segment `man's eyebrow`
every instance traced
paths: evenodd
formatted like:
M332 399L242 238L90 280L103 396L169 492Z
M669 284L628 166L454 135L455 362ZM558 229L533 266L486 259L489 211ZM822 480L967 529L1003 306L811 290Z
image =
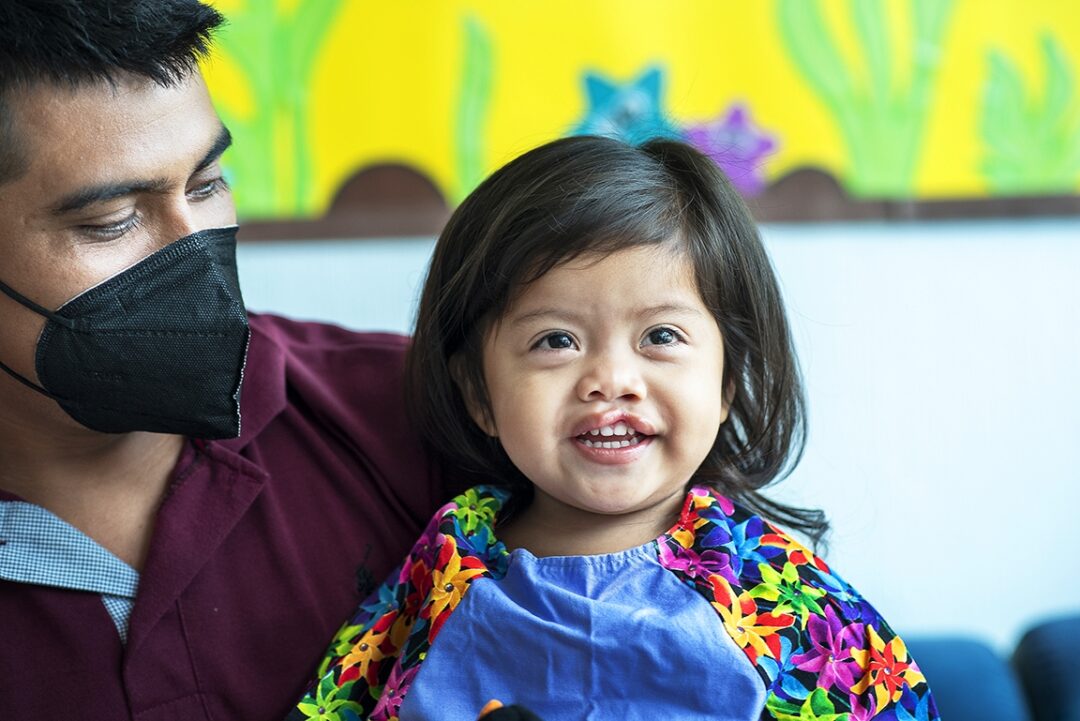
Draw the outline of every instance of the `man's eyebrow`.
M213 144L204 157L196 167L196 172L201 171L218 160L225 151L232 145L233 139L228 128L222 125L219 133Z
M161 192L169 185L165 179L151 179L151 180L122 183L109 183L85 187L60 199L51 209L52 215L62 215L83 209L93 204L110 200L128 195L144 192Z
M81 210L93 204L143 192L162 192L168 185L167 180L159 178L140 181L101 184L82 188L60 199L51 209L52 215L61 215ZM232 135L223 125L213 144L195 168L195 172L199 172L214 163L232 143Z

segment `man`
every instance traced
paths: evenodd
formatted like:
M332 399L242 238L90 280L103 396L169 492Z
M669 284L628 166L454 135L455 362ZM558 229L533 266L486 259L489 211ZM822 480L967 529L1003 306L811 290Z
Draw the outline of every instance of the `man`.
M401 414L400 369L404 339L244 314L233 265L235 211L219 162L231 138L217 117L196 64L221 16L195 0L5 0L0 10L0 430L0 719L268 719L284 717L337 628L358 602L357 570L380 580L411 544L442 494L441 483Z

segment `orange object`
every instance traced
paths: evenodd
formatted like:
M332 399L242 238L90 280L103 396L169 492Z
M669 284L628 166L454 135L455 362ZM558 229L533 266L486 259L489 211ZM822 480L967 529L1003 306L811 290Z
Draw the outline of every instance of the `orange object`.
M499 708L503 708L503 703L495 698L487 702L482 708L478 717L478 721L489 713Z

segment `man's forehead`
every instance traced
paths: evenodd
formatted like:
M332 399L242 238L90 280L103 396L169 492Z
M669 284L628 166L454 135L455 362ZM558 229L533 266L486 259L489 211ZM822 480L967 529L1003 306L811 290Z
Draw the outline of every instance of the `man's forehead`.
M82 83L74 86L40 82L11 94L11 114L27 141L41 146L33 149L38 152L62 142L96 141L105 142L116 140L142 126L158 122L170 113L197 113L205 103L199 102L206 93L201 76L195 73L182 83L172 86L162 86L147 78L123 75L113 79Z
M221 133L221 126L200 76L195 73L177 86L163 87L146 78L120 78L115 84L104 81L72 87L40 84L27 88L12 97L12 121L30 169L28 175L36 176L43 192L62 195L81 185L130 181L167 177L187 177Z

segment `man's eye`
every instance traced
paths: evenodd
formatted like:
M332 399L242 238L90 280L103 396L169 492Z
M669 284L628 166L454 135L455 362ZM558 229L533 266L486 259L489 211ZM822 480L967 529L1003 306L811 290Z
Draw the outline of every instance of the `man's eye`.
M136 229L140 224L138 213L133 213L123 219L112 223L97 225L82 225L77 228L82 234L94 240L101 241L108 241L115 240Z
M680 342L682 338L678 332L670 328L662 327L651 330L647 333L645 345L668 345Z
M534 347L535 348L547 350L558 350L574 348L574 341L570 334L563 332L555 332L547 335L540 339Z
M208 198L218 193L228 189L229 186L223 177L218 177L192 189L186 192L188 197L197 200Z

